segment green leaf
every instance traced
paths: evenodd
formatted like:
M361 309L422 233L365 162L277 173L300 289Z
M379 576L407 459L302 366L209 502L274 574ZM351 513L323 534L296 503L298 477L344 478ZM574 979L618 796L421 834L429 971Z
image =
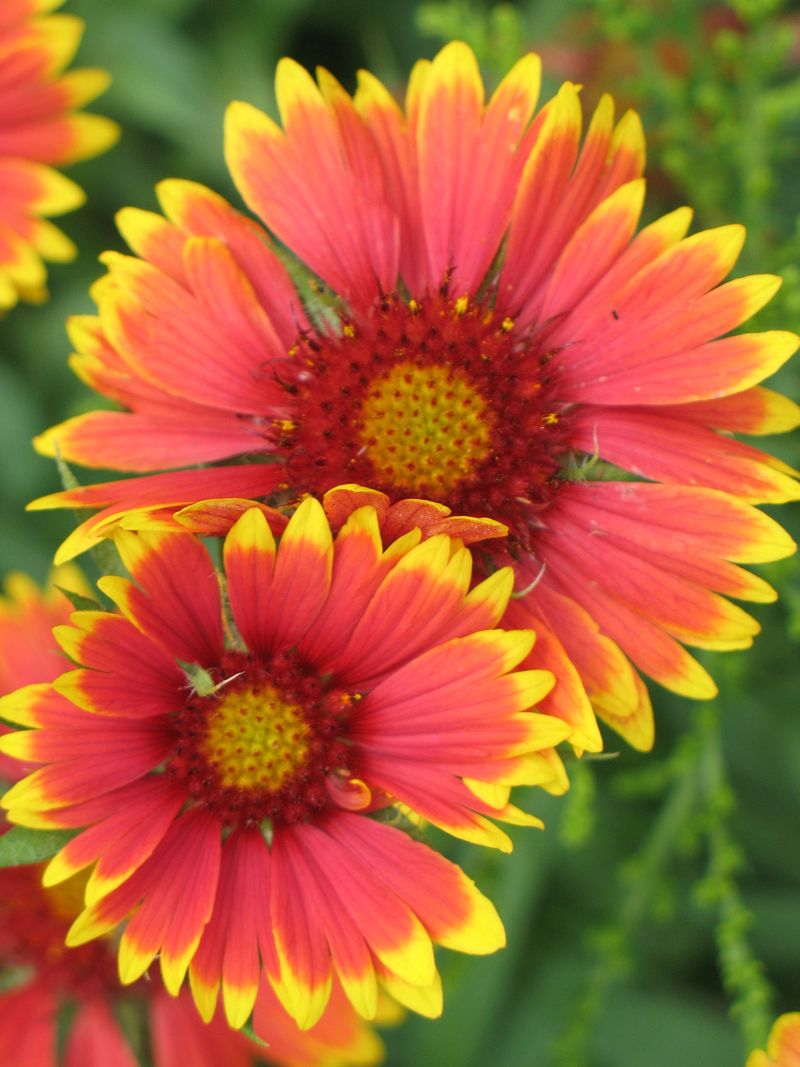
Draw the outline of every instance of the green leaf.
M56 588L66 597L77 611L109 611L101 604L92 598L68 589L60 585L56 584Z
M72 831L38 830L23 827L15 827L0 837L0 867L10 867L31 864L51 858L76 834Z

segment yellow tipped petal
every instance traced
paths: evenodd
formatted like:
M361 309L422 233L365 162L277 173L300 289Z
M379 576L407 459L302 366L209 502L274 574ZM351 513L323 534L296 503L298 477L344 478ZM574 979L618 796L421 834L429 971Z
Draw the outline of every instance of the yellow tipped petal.
M322 110L324 106L319 89L308 71L293 59L285 57L279 61L276 69L275 86L276 99L284 129L290 130L296 115L306 109Z
M504 614L513 590L514 582L514 572L512 567L504 567L495 572L472 589L464 600L469 604L481 604L485 606L487 613L487 620L485 624L487 628L498 624Z
M117 922L104 920L91 908L85 908L75 920L66 935L65 942L68 947L74 947L88 942L106 933L115 926Z
M189 964L197 949L201 937L200 933L177 957L162 950L160 957L160 968L162 979L167 990L172 996L177 996L187 972Z
M141 978L156 956L155 951L142 951L136 947L130 938L124 933L119 945L118 970L120 982L124 985L129 985Z
M624 152L632 157L636 161L639 172L644 169L646 158L646 144L643 126L639 114L632 110L628 110L622 117L613 133L611 145L611 153L615 155L620 152ZM688 219L686 225L688 230Z
M68 158L71 163L93 157L104 152L114 145L120 139L121 129L117 123L107 117L93 114L81 113L72 116L70 121L73 135L73 142Z
M209 1023L213 1017L216 1010L220 982L209 984L199 978L190 965L189 974L189 980L193 1000L203 1021Z
M230 1027L236 1030L240 1029L247 1021L253 1009L258 990L258 985L240 988L223 982L223 1003L226 1018Z
M332 979L330 972L325 981L315 986L310 985L302 980L294 971L290 964L281 943L280 932L275 930L275 946L279 964L279 975L271 978L273 989L284 1008L294 1019L300 1030L309 1030L320 1019L330 998Z
M0 735L0 752L19 760L35 760L35 741L38 731L25 730Z
M85 865L77 866L69 860L63 848L50 861L44 871L42 877L42 884L46 887L50 887L65 881L76 873Z
M111 80L110 74L105 70L94 68L84 68L67 72L60 80L60 84L68 90L70 107L78 108L88 103L106 91L110 84Z
M363 974L355 976L339 970L338 976L347 997L359 1015L368 1020L374 1019L377 1011L378 989L374 970L370 968Z
M0 799L0 804L8 810L16 808L29 809L47 809L58 806L49 799L34 773L14 784Z
M437 937L438 942L445 947L470 954L481 955L493 953L506 945L506 938L504 926L494 906L489 899L480 892L475 885L463 872L459 872L459 879L462 891L469 899L470 910L467 919L457 928L452 929L442 936Z
M443 1001L441 981L440 977L437 973L433 982L425 986L416 986L409 983L388 972L383 972L381 976L381 983L389 994L403 1006L426 1018L437 1018L441 1015L443 1008Z

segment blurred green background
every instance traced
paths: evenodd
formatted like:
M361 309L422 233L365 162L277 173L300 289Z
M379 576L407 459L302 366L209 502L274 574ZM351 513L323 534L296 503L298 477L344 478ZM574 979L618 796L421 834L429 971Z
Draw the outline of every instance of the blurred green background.
M123 124L123 141L108 155L68 171L89 193L88 205L62 222L82 251L77 263L51 270L51 301L43 307L18 306L0 326L0 447L3 457L0 565L44 577L56 543L71 528L69 515L23 514L28 499L59 487L54 467L27 447L34 432L94 404L66 367L65 317L92 308L86 289L99 272L98 253L121 246L112 217L123 204L154 207L153 184L167 175L201 179L239 203L222 161L222 116L227 101L239 97L274 111L271 74L281 54L328 67L351 89L357 67L368 66L400 93L413 60L432 55L448 36L464 36L476 49L492 84L522 50L535 49L544 56L546 98L565 77L581 82L587 107L605 90L641 112L649 138L650 217L686 202L696 207L696 227L743 220L750 235L738 272L781 272L786 283L757 326L800 328L800 179L800 9L771 0L740 0L727 6L694 0L564 0L500 4L327 0L70 0L65 7L88 23L79 63L110 69L114 86L94 107ZM415 1018L385 1034L390 1065L587 1067L737 1067L778 1012L800 1009L800 717L795 676L800 638L800 586L797 563L788 561L762 570L783 593L779 604L755 608L765 630L753 651L706 659L721 686L717 703L703 707L657 692L657 744L651 757L628 752L609 735L610 758L569 765L574 787L565 799L531 795L528 806L546 819L547 831L519 833L513 858L444 844L498 904L508 929L509 948L481 961L443 953L446 1011L436 1023ZM794 463L800 461L797 435L765 442L765 447ZM773 383L797 399L799 370L788 368ZM800 511L785 506L778 517L800 535Z

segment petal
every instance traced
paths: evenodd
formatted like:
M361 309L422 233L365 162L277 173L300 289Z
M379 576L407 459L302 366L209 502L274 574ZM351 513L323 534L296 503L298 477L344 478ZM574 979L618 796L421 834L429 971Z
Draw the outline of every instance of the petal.
M535 667L550 671L556 679L555 687L538 699L538 707L541 712L561 719L569 725L571 731L568 740L578 748L594 752L602 750L602 741L590 702L591 691L583 672L579 671L577 663L567 651L563 640L572 632L572 627L563 627L546 615L536 597L530 596L510 601L503 623L508 627L533 629L536 634L536 644L532 653L521 663L522 667ZM594 645L599 643L601 652L606 651L596 635L597 628L589 623L590 642L578 639L579 651L594 652ZM617 660L627 663L622 653L617 652ZM611 671L610 676L616 682L617 672Z
M400 235L399 256L399 271L411 293L423 292L428 284L427 255L424 232L420 224L421 211L416 159L404 114L385 86L368 71L360 70L358 74L358 86L353 103L369 129L382 165L386 201L398 219Z
M155 189L163 211L173 223L186 233L201 236L215 237L228 247L250 283L275 330L287 349L309 324L290 277L270 245L268 237L261 227L235 210L223 197L198 183L175 179L161 181Z
M494 908L459 868L397 829L356 815L343 814L326 822L327 832L366 866L417 915L435 943L464 952L482 954L494 952L505 943L504 931Z
M758 623L737 606L660 565L660 561L646 559L635 549L606 539L600 551L591 532L582 525L573 524L562 517L558 521L556 541L560 550L576 561L593 586L612 593L615 599L627 605L683 642L699 647L724 649L749 647L760 628ZM547 556L552 565L554 558L553 541L548 541Z
M383 1060L382 1044L372 1029L365 1025L347 1000L339 984L334 982L329 1003L319 1022L311 1030L300 1031L291 1017L287 1015L267 983L262 983L254 1013L254 1029L257 1035L267 1042L272 1056L280 1063L304 1065L302 1067L325 1067L334 1053L341 1057L341 1063L353 1064L353 1067L373 1067Z
M78 669L62 675L55 681L54 688L78 707L102 717L117 717L124 720L153 718L167 715L183 705L187 695L189 684L184 674L180 692L178 685L153 684L147 671L143 670L143 684L140 690L136 682L135 673L131 668L127 676L92 670ZM104 581L104 585L111 587L111 582Z
M595 403L667 405L713 399L742 391L758 383L778 370L794 353L799 345L797 335L785 331L771 331L758 334L741 334L683 349L679 341L669 348L640 348L636 341L637 352L648 352L648 357L624 360L621 347L604 367L604 373L591 379L587 376L578 384L577 376L567 372L564 380L565 396L572 400L584 400Z
M13 786L2 799L2 803L13 814L15 808L45 811L84 801L142 777L152 770L170 754L174 744L171 732L160 722L147 719L134 721L108 719L100 720L95 716L75 712L83 717L74 730L52 731L53 747L59 746L65 757L59 761L40 768ZM51 731L44 730L45 739Z
M475 293L496 253L506 229L517 182L527 155L519 146L537 101L540 79L540 62L534 54L522 58L502 81L484 110L484 90L475 56L466 44L456 41L445 46L434 59L419 92L415 128L422 221L428 253L427 286L434 290L452 270L453 291L469 294Z
M637 704L635 673L622 651L599 627L591 615L573 600L558 593L546 583L541 583L529 597L531 611L541 614L552 629L578 673L582 684L595 708L600 702L605 707L613 709L620 718L632 714ZM526 600L514 603L509 620L524 617ZM561 676L556 674L558 681L549 697L554 698L561 686ZM546 697L542 709L547 711L548 705ZM542 636L537 626L537 635Z
M278 832L273 841L272 856L271 911L278 966L269 970L269 977L273 988L284 1008L302 1030L310 1028L321 1016L329 999L331 987L331 961L328 946L323 934L305 905L304 887L283 847L284 835Z
M541 317L541 304L550 272L575 232L599 204L619 187L641 176L644 164L644 145L641 125L635 113L627 112L614 129L613 122L613 103L608 95L602 98L591 120L579 159L578 148L582 121L577 87L566 82L537 117L531 132L535 139L521 179L513 209L507 250L501 275L498 300L523 325Z
M800 426L800 407L791 399L766 388L757 386L737 393L716 399L662 408L662 413L694 421L715 429L747 434L768 434L788 432Z
M733 496L712 489L627 482L566 485L559 499L559 505L596 532L599 539L612 535L661 555L718 556L735 562L758 563L783 558L795 549L786 532L769 516Z
M675 416L664 415L653 409L589 407L576 410L571 437L575 446L643 477L679 485L702 486L724 491L754 503L780 503L800 498L800 488L792 475L765 453Z
M186 238L179 228L157 213L132 207L125 207L116 213L115 219L117 227L124 240L134 254L152 264L175 281L185 285L186 277L183 259L183 246Z
M488 716L501 718L530 707L552 687L552 677L546 672L527 671L508 674L530 653L535 635L530 631L491 630L474 633L462 638L456 638L419 655L378 682L359 707L355 725L361 737L382 728L404 732L410 728L415 731L421 721L430 724L433 734L437 717L444 722L454 713L479 724Z
M264 571L259 592L263 599L265 610L260 615L260 634L253 634L270 649L295 645L316 618L324 603L330 589L333 553L331 532L321 504L310 496L299 505L282 536L275 561L274 572Z
M114 583L113 593L120 608L136 626L174 655L187 662L208 665L216 664L224 651L220 596L216 572L208 553L199 541L188 535L146 533L135 534L122 531L116 535L115 544L126 567L136 583Z
M250 651L263 651L269 647L270 630L266 621L270 611L270 597L276 553L275 540L265 516L256 508L251 508L240 517L227 535L224 545L224 563L232 614L239 632Z
M315 833L316 827L308 827L308 834L300 825L280 834L281 862L291 866L296 883L302 887L305 907L314 915L327 944L334 971L352 1005L363 1016L373 1019L377 1006L377 985L370 952L358 926L342 903L319 850L323 845L324 835Z
M655 731L653 711L648 690L638 673L633 671L638 698L635 708L629 713L623 716L618 716L613 709L608 707L600 700L596 701L596 709L599 716L629 744L638 751L649 752L653 749Z
M263 496L271 492L283 477L283 467L277 464L256 464L252 465L173 472L88 486L49 495L35 500L29 506L30 511L66 506L81 508L102 508L99 512L83 523L66 539L56 554L56 563L63 563L98 543L118 526L121 518L133 508L156 506L171 507L175 510L204 499L234 496L248 498Z
M17 988L5 991L0 995L0 1062L25 1064L46 1067L56 1064L57 1048L57 1019L58 1005L54 991L38 982L27 982Z
M180 410L168 415L151 415L138 413L95 411L66 420L37 436L34 445L40 454L51 456L59 454L68 461L92 468L111 468L122 471L146 471L180 465L210 462L264 449L265 437L233 414L203 413L202 424L195 412Z
M133 716L169 713L182 703L186 686L186 676L167 654L138 630L127 618L107 612L83 611L72 614L73 626L57 626L52 633L63 650L73 661L92 669L88 672L72 672L58 690L82 707L104 715L119 709L117 703L110 706L103 704L101 694L109 688L118 694L129 715ZM77 682L76 675L85 682L84 686ZM111 675L101 679L97 673ZM127 702L125 696L126 686L128 690Z
M446 634L459 612L468 588L471 572L471 557L466 549L457 549L451 557L451 540L443 535L437 535L409 550L383 580L355 628L336 665L337 674L362 683L372 676L390 670L435 642L440 634Z
M126 806L112 813L68 842L49 863L43 874L43 885L51 886L63 881L90 864L97 862L86 886L86 903L92 904L127 879L154 852L186 800L185 790L164 779L155 777L139 782L135 791L131 790Z
M365 506L351 512L338 533L333 548L333 562L330 590L323 607L301 640L298 648L302 655L319 666L322 671L329 669L336 662L371 598L386 574L396 562L396 554L383 553L377 512L373 506Z
M409 907L383 885L371 869L361 864L321 827L303 827L295 837L296 846L301 848L309 874L325 888L329 902L329 940L338 927L350 930L350 939L361 938L382 967L409 984L427 986L435 980L436 972L430 938ZM360 1010L357 1000L360 991L357 987L358 974L345 976L337 963L343 985L354 1005ZM369 985L374 987L375 979L371 959L368 970ZM375 1011L374 993L370 989L371 1011L361 1012L371 1017ZM335 961L334 940L330 942Z
M771 1057L776 1060L780 1067L796 1067L800 1061L800 1013L785 1013L776 1020L769 1037L768 1052Z
M260 829L242 829L231 834L223 845L219 884L213 913L190 965L190 978L193 996L204 1021L209 1022L214 1013L219 987L222 986L225 1015L230 1026L240 1028L250 1015L258 992L261 969L259 951L272 968L276 966L269 913L269 895L270 875L269 852Z
M645 184L643 179L637 179L619 188L599 205L574 233L558 260L549 283L540 315L542 321L548 321L570 311L593 286L596 282L604 277L623 252L633 236L644 204Z
M285 244L336 292L355 305L368 306L380 291L391 292L396 282L398 259L397 223L380 194L380 161L369 139L358 135L355 112L350 116L349 129L358 141L359 155L357 164L333 112L306 71L290 59L280 61L276 76L276 95L284 124L285 133L262 112L239 101L229 107L226 118L225 157L236 184L247 204Z
M188 399L191 403L251 415L280 414L286 407L286 392L275 375L276 360L283 364L287 355L246 280L224 245L210 238L192 238L185 244L183 254L191 292L145 261L109 252L101 257L109 271L107 283L96 291L102 328L108 339L135 374L174 397ZM219 286L219 303L213 301L209 289Z
M119 958L121 981L127 985L140 977L159 951L163 981L170 992L176 994L212 909L217 885L220 857L220 829L217 820L209 813L195 809L177 819L150 858L125 882L82 912L71 928L67 938L67 944L80 944L115 926L140 899L142 904L128 923L121 940Z
M574 600L592 616L606 634L644 671L667 688L682 695L697 699L710 699L718 693L716 687L705 669L660 627L627 606L612 593L591 583L566 545L557 549L549 575L545 580L557 591ZM557 573L557 579L550 576Z

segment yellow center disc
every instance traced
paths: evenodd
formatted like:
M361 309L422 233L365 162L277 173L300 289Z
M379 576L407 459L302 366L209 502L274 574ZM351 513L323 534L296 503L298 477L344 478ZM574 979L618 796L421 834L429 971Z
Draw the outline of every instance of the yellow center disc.
M310 730L301 708L287 703L275 689L268 687L256 691L240 691L222 694L208 717L201 748L209 765L215 767L221 786L229 788L276 790L305 762L308 755Z
M422 366L406 361L372 383L361 409L361 440L365 455L374 469L378 481L390 484L413 495L438 497L444 492L451 491L471 476L479 463L488 455L494 419L481 394L466 374L446 366Z

